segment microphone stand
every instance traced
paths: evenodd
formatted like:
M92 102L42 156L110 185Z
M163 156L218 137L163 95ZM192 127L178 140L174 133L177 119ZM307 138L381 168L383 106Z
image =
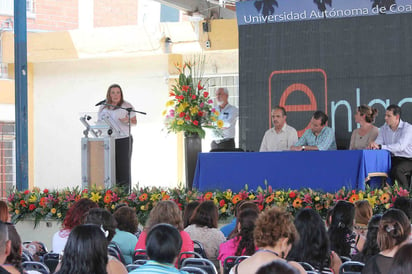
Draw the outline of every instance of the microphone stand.
M131 119L130 115L132 111L133 112L143 115L144 115L148 114L145 112L134 110L131 107L127 108L106 103L103 103L103 105L113 107L113 109L122 109L127 111L128 113L128 178L127 193L130 193L131 189L131 161L132 145L131 126Z

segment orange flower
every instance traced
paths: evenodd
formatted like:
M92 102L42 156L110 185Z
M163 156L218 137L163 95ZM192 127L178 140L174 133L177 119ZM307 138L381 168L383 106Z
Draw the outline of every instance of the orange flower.
M357 201L358 199L359 201L359 195L357 194L352 194L349 199L350 202L353 203Z
M238 194L236 195L232 198L232 202L233 204L237 204L240 200L242 200L241 196L242 195Z
M139 198L140 201L146 201L148 197L148 194L146 193L144 193L140 195Z
M293 203L293 207L296 208L301 208L302 206L302 199L298 198L296 198Z
M165 193L162 197L162 200L169 200L170 196L166 194Z
M315 207L316 210L319 211L324 208L323 207L321 204L316 204Z
M40 206L45 207L46 205L46 197L42 197L40 200L40 203L39 201Z
M382 204L385 204L390 202L390 195L388 193L384 193L380 196L380 200Z
M204 199L207 200L211 200L211 199L213 195L213 193L212 192L208 192L204 195Z
M272 202L274 198L274 197L273 193L272 195L268 196L265 200L266 203L268 204Z
M112 197L108 192L104 197L104 203L106 203L107 204L111 202L112 198Z

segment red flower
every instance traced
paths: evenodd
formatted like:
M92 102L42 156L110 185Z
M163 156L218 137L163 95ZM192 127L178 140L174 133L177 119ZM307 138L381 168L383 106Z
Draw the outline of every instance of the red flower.
M190 116L188 114L185 118L185 120L188 120L186 121L190 120Z
M193 124L196 126L198 126L198 121L196 120L192 122L194 123Z
M20 204L22 207L26 207L26 202L24 200L20 200Z
M111 194L110 193L106 193L106 195L104 197L104 203L108 204L109 203L111 202Z
M206 99L209 95L209 92L205 91L203 94L203 95Z
M36 207L34 204L30 204L29 206L29 210L32 211L37 208Z
M186 85L184 85L183 87L182 85L182 90L186 92L188 91L190 87Z
M195 100L196 99L196 95L192 95L192 99Z
M180 113L179 114L180 119L181 118L185 116L185 114L186 113L182 112Z
M29 190L25 190L24 193L26 195L30 193L30 191Z
M292 192L289 193L289 198L293 199L294 198L296 197L296 193L292 191Z
M204 114L204 112L202 111L198 111L198 116L202 117Z
M48 189L44 189L43 192L45 194L46 194L50 191Z
M224 199L220 200L219 205L221 207L222 207L226 204L224 200L222 200Z
M199 79L198 85L198 89L199 91L203 89L205 88L202 86L201 87L201 82ZM206 95L205 97L207 97Z
M87 194L88 193L88 189L84 189L82 192L82 193L86 193Z

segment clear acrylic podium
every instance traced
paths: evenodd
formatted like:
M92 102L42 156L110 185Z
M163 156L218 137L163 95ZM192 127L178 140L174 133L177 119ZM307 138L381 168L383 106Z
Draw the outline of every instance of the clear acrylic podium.
M110 188L116 185L116 174L115 151L115 137L119 135L120 133L119 129L107 118L103 118L101 121L97 120L97 113L88 113L81 115L80 120L86 129L83 131L84 137L81 138L82 188L89 188L93 186L108 188Z

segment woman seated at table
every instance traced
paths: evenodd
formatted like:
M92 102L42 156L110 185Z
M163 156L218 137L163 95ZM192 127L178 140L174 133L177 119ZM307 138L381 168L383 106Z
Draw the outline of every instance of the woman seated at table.
M352 132L349 150L361 149L366 149L369 144L377 138L379 131L377 127L373 125L375 118L377 114L377 109L366 105L362 105L357 108L356 114L354 115L356 123L360 124L360 127L356 129Z

